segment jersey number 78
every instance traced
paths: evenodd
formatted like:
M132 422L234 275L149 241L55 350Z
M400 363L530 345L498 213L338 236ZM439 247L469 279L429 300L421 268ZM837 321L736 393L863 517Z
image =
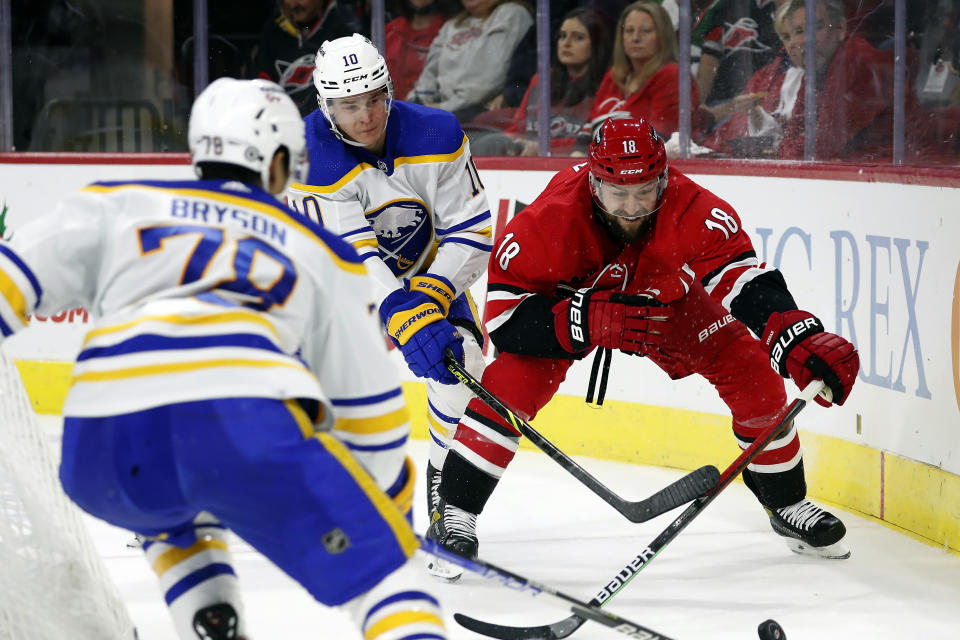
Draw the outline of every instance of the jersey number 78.
M141 254L147 255L164 249L165 239L181 236L196 236L194 247L184 265L179 284L184 285L200 280L204 276L217 253L223 249L233 254L232 266L234 273L234 279L225 279L216 284L215 288L242 294L246 299L242 304L247 307L267 312L273 305L283 305L293 291L297 278L297 272L291 261L283 254L270 245L254 237L246 237L236 240L226 240L224 230L219 228L195 225L165 225L138 229ZM268 286L262 286L250 278L255 262L260 256L273 261L280 267L281 276L272 278Z

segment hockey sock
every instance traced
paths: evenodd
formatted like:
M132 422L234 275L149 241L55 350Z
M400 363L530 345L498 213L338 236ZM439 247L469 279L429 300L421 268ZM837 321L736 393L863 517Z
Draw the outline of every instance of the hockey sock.
M438 640L445 640L447 636L439 603L435 596L430 593L430 585L420 563L412 558L368 591L344 604L343 609L351 616L365 640L385 640L397 638L428 638Z
M238 618L236 628L238 637L245 637L243 609L237 577L232 566L232 556L226 544L227 531L217 521L207 514L201 514L191 526L195 542L187 547L177 546L160 541L146 541L143 546L147 558L157 576L179 637L185 640L195 640L197 635L193 628L195 615L202 609L219 604L229 604L236 611ZM182 534L177 541L185 538Z

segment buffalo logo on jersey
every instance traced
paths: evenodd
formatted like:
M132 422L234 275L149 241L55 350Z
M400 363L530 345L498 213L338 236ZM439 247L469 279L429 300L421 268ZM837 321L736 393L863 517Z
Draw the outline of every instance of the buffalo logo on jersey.
M431 248L434 234L432 220L423 202L412 200L397 200L366 214L367 219L376 234L381 257L395 275L402 276L411 270Z

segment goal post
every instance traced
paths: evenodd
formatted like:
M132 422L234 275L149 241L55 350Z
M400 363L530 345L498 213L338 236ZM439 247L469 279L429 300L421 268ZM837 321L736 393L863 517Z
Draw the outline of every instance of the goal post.
M111 580L82 519L80 509L70 501L62 490L53 456L41 432L15 365L0 349L0 640L130 640L136 637L136 631L116 587Z

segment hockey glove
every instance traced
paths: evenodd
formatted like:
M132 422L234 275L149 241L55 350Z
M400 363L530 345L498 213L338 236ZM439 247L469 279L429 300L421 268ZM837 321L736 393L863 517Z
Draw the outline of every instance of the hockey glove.
M429 273L424 273L410 278L408 288L410 292L417 292L425 294L435 302L442 310L444 317L449 313L449 309L455 298L453 285L445 277Z
M832 403L842 405L849 396L859 370L859 359L857 351L851 343L842 337L825 331L820 320L806 311L793 310L785 312L771 314L763 333L763 342L769 348L771 367L784 377L791 377L802 390L811 380L822 379L832 394L830 401L819 395L815 398L817 403L828 407Z
M379 311L381 318L391 340L401 351L411 371L419 377L428 377L444 384L454 384L459 381L444 365L444 352L449 347L459 361L464 362L462 338L452 324L445 319L442 309L429 297L423 293L400 289L388 295L381 304Z
M627 295L619 292L586 288L578 291L570 298L557 303L553 308L556 334L560 344L566 351L576 354L596 346L637 354L644 354L660 346L666 329L663 325L673 314L673 310L660 304L648 296Z

